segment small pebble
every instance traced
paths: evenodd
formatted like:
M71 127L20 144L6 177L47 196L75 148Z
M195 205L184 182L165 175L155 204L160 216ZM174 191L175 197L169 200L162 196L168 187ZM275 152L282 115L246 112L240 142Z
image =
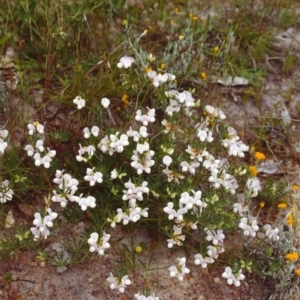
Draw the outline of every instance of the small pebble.
M45 267L46 266L46 262L44 261L43 260L40 264L41 267Z
M216 284L221 284L221 281L219 277L214 277L213 280Z

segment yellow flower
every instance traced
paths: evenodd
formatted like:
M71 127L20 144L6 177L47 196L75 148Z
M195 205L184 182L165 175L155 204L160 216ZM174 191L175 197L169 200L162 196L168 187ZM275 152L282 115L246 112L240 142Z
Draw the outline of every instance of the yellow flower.
M163 63L161 63L160 67L161 69L165 69L165 64Z
M170 20L170 25L174 25L174 20Z
M290 213L287 217L286 223L290 225L293 225L291 224L295 223L295 221L292 214Z
M253 177L257 176L257 175L259 172L255 166L249 166L249 170L252 176L255 176Z
M153 70L152 69L151 67L147 68L145 70L146 74L147 73Z
M180 35L179 38L179 40L183 40L184 39L184 35Z
M189 16L191 19L195 16L191 13L190 12Z
M217 46L213 48L214 53L217 54L219 51L219 47Z
M285 209L287 206L287 204L285 203L280 203L279 205L278 203L278 208L281 209Z
M175 15L178 15L179 11L179 9L177 8L174 9Z
M193 16L192 20L195 21L199 20L198 19L198 17L197 16Z
M260 208L264 208L265 204L265 202L261 201L263 202L260 202L259 206L260 204Z
M255 152L254 154L254 158L258 160L265 160L266 157L263 153L259 152Z
M122 97L122 101L125 107L126 106L127 106L129 102L128 97L127 93L126 95L125 93Z
M125 27L127 25L128 21L125 19L123 19L122 23Z
M207 76L205 72L201 72L200 75L203 81L206 81L207 80Z
M296 184L292 186L292 188L294 191L298 191L299 190L299 186Z
M141 253L142 251L142 247L138 246L136 246L135 249L136 253Z
M300 277L300 268L299 268L295 270L295 274Z
M298 253L296 252L291 252L293 253L289 253L285 255L285 258L290 261L297 261L299 256L298 257Z

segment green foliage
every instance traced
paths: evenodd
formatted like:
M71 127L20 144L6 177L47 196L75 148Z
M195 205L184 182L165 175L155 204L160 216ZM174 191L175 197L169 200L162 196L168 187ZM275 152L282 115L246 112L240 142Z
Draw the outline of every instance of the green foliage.
M285 202L287 201L282 199L287 195L288 192L286 188L286 184L284 182L280 181L276 182L273 177L268 177L265 182L263 188L259 193L258 197L269 206L276 207L281 202Z

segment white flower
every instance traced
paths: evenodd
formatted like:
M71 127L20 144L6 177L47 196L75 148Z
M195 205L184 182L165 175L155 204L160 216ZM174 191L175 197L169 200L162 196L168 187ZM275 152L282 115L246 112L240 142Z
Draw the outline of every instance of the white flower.
M172 158L170 156L166 155L165 157L164 155L163 161L163 165L164 163L167 167L170 166L171 162L172 164Z
M32 233L34 236L34 240L38 240L41 237L45 239L50 235L50 232L48 228L53 226L53 222L52 222L56 217L57 219L58 214L54 212L52 212L51 208L48 208L47 210L48 214L43 218L42 218L40 213L38 213L38 212L34 214L35 219L34 219L33 223L35 226L30 229Z
M232 274L232 269L230 267L226 267L225 270L225 271L222 275L222 277L227 279L227 283L230 285L234 284L237 287L241 286L240 285L240 281L244 279L245 277L242 273L242 269L241 271L240 269L238 274Z
M108 108L110 104L110 100L107 98L102 98L101 101L101 103L104 108Z
M135 118L136 121L142 122L144 126L147 126L150 121L151 123L155 122L155 108L151 109L147 107L148 111L149 112L145 115L143 115L141 114L141 110L137 110Z
M172 277L176 277L181 281L183 280L184 276L190 272L190 270L186 267L185 262L186 264L186 258L184 257L180 258L178 258L175 260L179 263L175 266L173 266L169 267L170 275Z
M94 167L93 169L87 168L86 173L87 174L84 178L85 180L90 182L90 186L94 186L96 182L98 183L102 183L103 181L103 174L100 172L94 172Z
M4 203L8 201L12 200L13 194L14 194L13 190L9 189L9 182L8 180L4 180L0 185L0 203Z
M246 193L251 197L255 197L257 196L259 191L261 190L260 181L257 177L252 177L248 179L246 183Z
M91 131L91 132L94 137L98 137L99 133L100 130L98 126L92 126Z
M214 261L215 260L211 257L207 257L203 258L203 256L199 253L194 255L195 261L194 260L195 265L202 265L200 266L204 269L206 268L208 263L213 263Z
M96 206L96 200L93 196L89 196L85 198L86 197L81 197L83 195L79 195L81 196L79 197L76 197L76 201L79 205L80 206L82 211L84 211L88 208L87 207L95 208Z
M109 248L110 248L110 244L108 242L110 238L110 235L105 233L103 230L103 236L98 242L99 236L99 234L95 232L93 232L88 240L88 244L90 245L90 252L94 252L97 251L99 255L103 255L105 250Z
M1 137L0 140L0 153L3 154L4 154L4 152L8 145L7 142L5 142Z
M182 235L182 229L179 227L175 225L173 225L173 232L171 236L171 239L167 239L168 244L168 248L172 248L174 244L181 246L183 241L185 240L185 235Z
M85 105L85 100L80 97L81 96L76 96L76 97L73 101L73 103L77 105L77 109L79 109L79 110L83 108Z
M222 245L225 238L225 235L223 234L223 230L217 230L217 234L215 231L207 229L206 227L204 230L205 231L207 235L206 240L208 241L212 241L213 245L217 246L220 242Z
M36 120L33 124L29 124L27 125L28 129L28 134L31 135L32 135L37 131L38 133L43 135L44 133L44 126L37 121Z
M257 224L257 220L254 218L251 220L249 220L249 223L251 223L251 227L248 223L248 218L246 217L242 217L239 224L239 228L240 228L244 231L244 235L247 236L255 237L256 236L256 232L260 229L259 228Z
M117 65L118 68L123 68L127 69L127 68L131 67L131 65L135 62L134 58L126 56L122 57Z
M278 241L280 237L278 236L279 230L278 228L272 229L271 225L269 224L265 224L263 227L264 231L265 229L265 234L268 238L269 240L274 241Z
M8 130L6 129L2 129L4 130L0 130L0 138L4 140L4 142L7 138L9 134Z
M107 278L107 280L111 289L118 289L120 293L124 293L126 287L131 284L131 282L128 277L128 275L123 276L120 280L118 277L114 277L112 273L111 272L109 278Z
M91 134L89 129L90 128L86 127L83 129L84 137L84 138L88 139L89 138Z

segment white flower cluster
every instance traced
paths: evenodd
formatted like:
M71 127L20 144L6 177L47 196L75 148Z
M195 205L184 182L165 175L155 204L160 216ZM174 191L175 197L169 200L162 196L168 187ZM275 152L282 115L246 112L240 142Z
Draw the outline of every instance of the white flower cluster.
M53 190L53 194L52 201L54 202L58 202L61 204L61 208L66 206L68 201L69 201L73 202L77 200L77 196L74 195L77 190L77 187L79 183L77 179L73 178L70 174L64 173L64 171L56 170L55 178L53 180L54 183L58 185L59 191L60 189L59 193L55 190Z
M189 273L190 273L190 271L186 266L186 258L184 257L180 258L177 258L176 261L178 262L176 266L173 266L169 267L170 275L172 277L176 277L179 279L177 280L183 281L184 276Z
M147 76L151 79L154 86L154 87L158 87L163 83L169 82L170 81L174 81L176 78L176 76L170 73L166 73L162 74L163 73L158 73L152 70L147 72Z
M137 144L136 148L133 152L131 159L132 160L131 165L133 168L137 170L137 174L139 175L143 173L144 172L149 174L151 172L151 168L155 163L155 161L151 158L155 154L153 150L150 150L150 146L148 142L145 141L143 144L139 143Z
M0 130L0 154L4 154L5 149L7 148L8 144L6 141L9 135L9 134L8 130L4 129L2 130Z
M49 168L52 161L52 158L56 156L56 151L54 150L50 150L47 146L47 151L45 154L44 139L44 126L38 122L34 122L33 124L28 124L28 134L31 135L37 134L40 138L41 139L37 139L34 146L30 144L26 145L24 149L26 152L27 150L27 155L34 158L36 167L37 166L41 166L42 164L45 168Z
M143 123L144 126L146 126L150 123L148 122L152 123L155 122L155 109L153 109L147 108L148 110L147 114L143 115L142 116L141 110L137 110L136 113L135 120L140 122Z
M254 237L256 236L256 232L260 229L259 228L257 224L257 219L253 217L252 217L248 219L247 217L242 217L240 221L239 226L243 231L245 236L249 236Z
M76 196L75 193L78 188L79 181L71 176L70 174L64 173L64 171L56 170L55 178L53 180L54 183L58 185L59 191L53 190L53 195L51 199L54 202L60 202L61 207L65 207L69 201L73 202L77 202L80 207L84 212L88 207L95 208L96 206L96 199L92 196L82 197L83 194L80 194L80 196ZM92 186L94 181L99 183L102 179L102 177L96 174L96 178L92 175L93 169L89 169L86 171L91 170L91 173L86 175L85 178L88 181L92 182Z
M85 101L82 97L81 99L81 96L76 96L74 100L73 101L74 104L77 105L77 109L80 110L85 106Z
M7 180L5 180L1 182L0 187L0 203L6 203L8 201L12 200L13 194L14 194L13 190L9 188L9 181Z
M279 229L278 228L274 228L274 230L270 224L265 224L263 227L263 228L265 232L265 234L264 234L269 240L270 241L272 242L273 241L275 242L279 240L280 238L278 234L279 233Z
M107 279L108 282L111 289L118 289L120 293L124 293L127 286L131 284L131 282L127 275L123 276L122 278L114 277L112 273L110 273L110 275Z
M126 56L122 57L121 56L119 63L117 65L118 68L123 68L127 69L127 68L131 67L131 65L135 62L134 58Z
M83 130L84 136L84 138L88 139L92 134L94 137L98 137L99 133L100 130L98 126L92 126L91 130L87 127L86 126Z
M123 152L124 148L125 147L129 145L128 138L129 137L125 134L121 134L119 138L119 132L118 132L114 135L115 134L111 134L108 136L106 135L100 142L98 145L98 146L103 153L104 153L108 152L111 157L115 152L119 153Z
M132 130L131 125L130 128L127 132L128 133L126 133L128 137L132 137L135 142L140 142L138 141L142 138L146 138L148 137L147 128L145 126L141 126L139 129L139 131Z
M94 252L97 251L99 255L104 255L104 251L109 248L110 248L110 244L108 242L110 238L110 235L105 233L103 230L103 234L102 238L99 239L99 234L95 232L93 232L88 240L88 244L90 245L90 252Z
M228 148L228 153L230 156L234 156L243 157L246 155L243 153L249 150L249 146L245 145L240 139L237 135L235 129L231 127L230 127L226 130L228 130L228 134L227 138L222 140L222 145L226 148Z
M52 212L51 208L48 208L47 210L48 214L43 219L38 211L34 215L35 220L34 218L33 224L36 226L30 229L33 235L34 235L34 239L35 241L41 238L47 239L47 238L50 234L48 227L53 227L53 223L52 221L57 218L58 214L56 212Z
M192 94L188 91L179 92L176 90L171 90L165 92L166 97L169 98L169 105L166 109L165 112L170 116L174 115L172 114L180 112L181 108L183 108L184 112L187 116L191 116L192 114L191 109L196 105L195 100L192 96Z
M126 186L127 190L123 190L123 195L122 199L125 201L129 200L129 203L130 207L135 207L136 205L136 200L141 201L143 200L143 193L149 194L149 188L147 187L148 183L149 182L144 181L141 186L137 186L129 180L129 181L125 183L125 188Z
M103 174L100 172L94 172L94 168L87 168L86 173L87 175L83 178L90 183L90 186L94 186L96 182L98 183L102 183L103 181Z
M92 145L87 146L83 147L82 146L80 143L79 146L78 155L76 156L76 160L80 162L82 161L86 162L92 158L96 150L96 148ZM84 156L87 155L87 157Z
M244 280L245 276L245 275L242 274L242 270L239 270L238 274L234 274L232 273L232 269L230 267L226 267L225 270L225 272L223 272L222 277L227 279L227 283L230 285L234 284L237 287L241 286L240 285L241 280Z
M206 240L208 241L212 241L213 245L211 245L207 246L207 254L204 258L200 253L194 255L195 261L193 262L197 265L201 265L202 268L206 268L207 264L211 264L214 263L215 259L217 259L220 253L222 253L225 251L224 247L224 243L225 235L224 235L222 230L217 230L217 232L210 230L207 228L204 229L207 235Z

